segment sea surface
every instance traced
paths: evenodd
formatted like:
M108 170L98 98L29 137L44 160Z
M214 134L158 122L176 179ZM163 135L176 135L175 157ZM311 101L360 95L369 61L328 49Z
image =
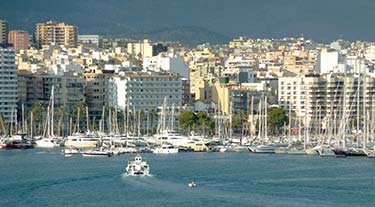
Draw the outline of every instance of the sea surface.
M149 162L152 176L148 177L128 177L121 175L124 171L128 160L133 158L134 154L128 154L107 158L65 157L60 153L61 149L45 150L41 149L25 150L0 150L0 206L124 206L128 207L137 206L160 206L164 207L175 206L187 207L194 206L260 206L300 207L309 206L337 206L375 206L375 159L361 158L324 158L317 156L309 156L239 153L181 153L173 155L142 154L143 158ZM187 182L194 180L199 184L197 188L187 188Z

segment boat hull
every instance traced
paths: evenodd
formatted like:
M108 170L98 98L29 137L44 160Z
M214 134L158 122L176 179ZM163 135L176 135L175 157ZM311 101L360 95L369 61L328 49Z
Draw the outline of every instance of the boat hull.
M51 148L55 147L55 144L51 141L41 140L37 140L36 142L35 140L36 146L36 147L45 148Z

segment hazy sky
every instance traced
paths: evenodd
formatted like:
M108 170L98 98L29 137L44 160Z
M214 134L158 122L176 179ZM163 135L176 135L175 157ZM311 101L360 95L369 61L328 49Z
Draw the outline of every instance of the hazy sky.
M303 33L306 37L321 41L330 41L340 37L351 40L357 39L368 40L375 40L375 28L373 22L375 18L375 1L371 0L0 0L0 19L5 19L9 21L12 28L23 29L32 31L35 23L52 19L78 25L81 33L126 33L158 30L166 27L187 26L199 26L232 37L243 35L251 37L271 37L298 36Z

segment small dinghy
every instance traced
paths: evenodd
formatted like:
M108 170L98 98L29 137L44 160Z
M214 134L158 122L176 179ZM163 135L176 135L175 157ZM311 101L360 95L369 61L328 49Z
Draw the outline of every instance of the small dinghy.
M193 187L197 187L197 185L194 181L190 181L192 182L188 183L188 187L193 188Z

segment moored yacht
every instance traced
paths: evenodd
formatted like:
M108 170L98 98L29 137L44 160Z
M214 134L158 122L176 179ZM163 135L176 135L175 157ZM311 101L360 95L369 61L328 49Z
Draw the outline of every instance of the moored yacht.
M15 135L14 135L9 138L4 138L2 142L1 143L1 148L6 149L29 149L33 148L33 146L31 142L27 140L27 135L25 134L17 134Z
M318 151L319 148L315 147L311 148L307 148L305 151L307 155L318 155L319 154Z
M35 141L36 145L36 147L46 148L50 148L55 147L55 140L50 138L43 138Z
M287 154L292 155L305 155L306 153L307 152L303 149L301 149L294 147L292 148L290 148L287 153Z
M159 134L154 135L156 143L160 143L159 144L166 142L169 143L174 146L182 146L192 141L193 140L189 137L184 135L177 131L171 130L167 130Z
M173 146L173 145L168 144L164 144L159 147L154 149L153 152L153 153L160 154L171 154L178 153L179 149Z
M258 153L275 153L275 150L279 148L287 147L289 145L286 143L273 143L269 144L262 144L255 147L253 146L249 147L249 149L251 152Z
M320 156L325 157L330 157L335 156L335 153L333 152L332 147L328 146L321 146L318 148L318 152Z
M375 158L375 147L371 149L363 149L363 151L367 156L369 158Z
M65 147L72 148L94 148L98 146L99 144L99 139L96 137L89 135L87 135L80 133L76 134L74 134L72 135L67 137L67 139L64 144L65 144Z

